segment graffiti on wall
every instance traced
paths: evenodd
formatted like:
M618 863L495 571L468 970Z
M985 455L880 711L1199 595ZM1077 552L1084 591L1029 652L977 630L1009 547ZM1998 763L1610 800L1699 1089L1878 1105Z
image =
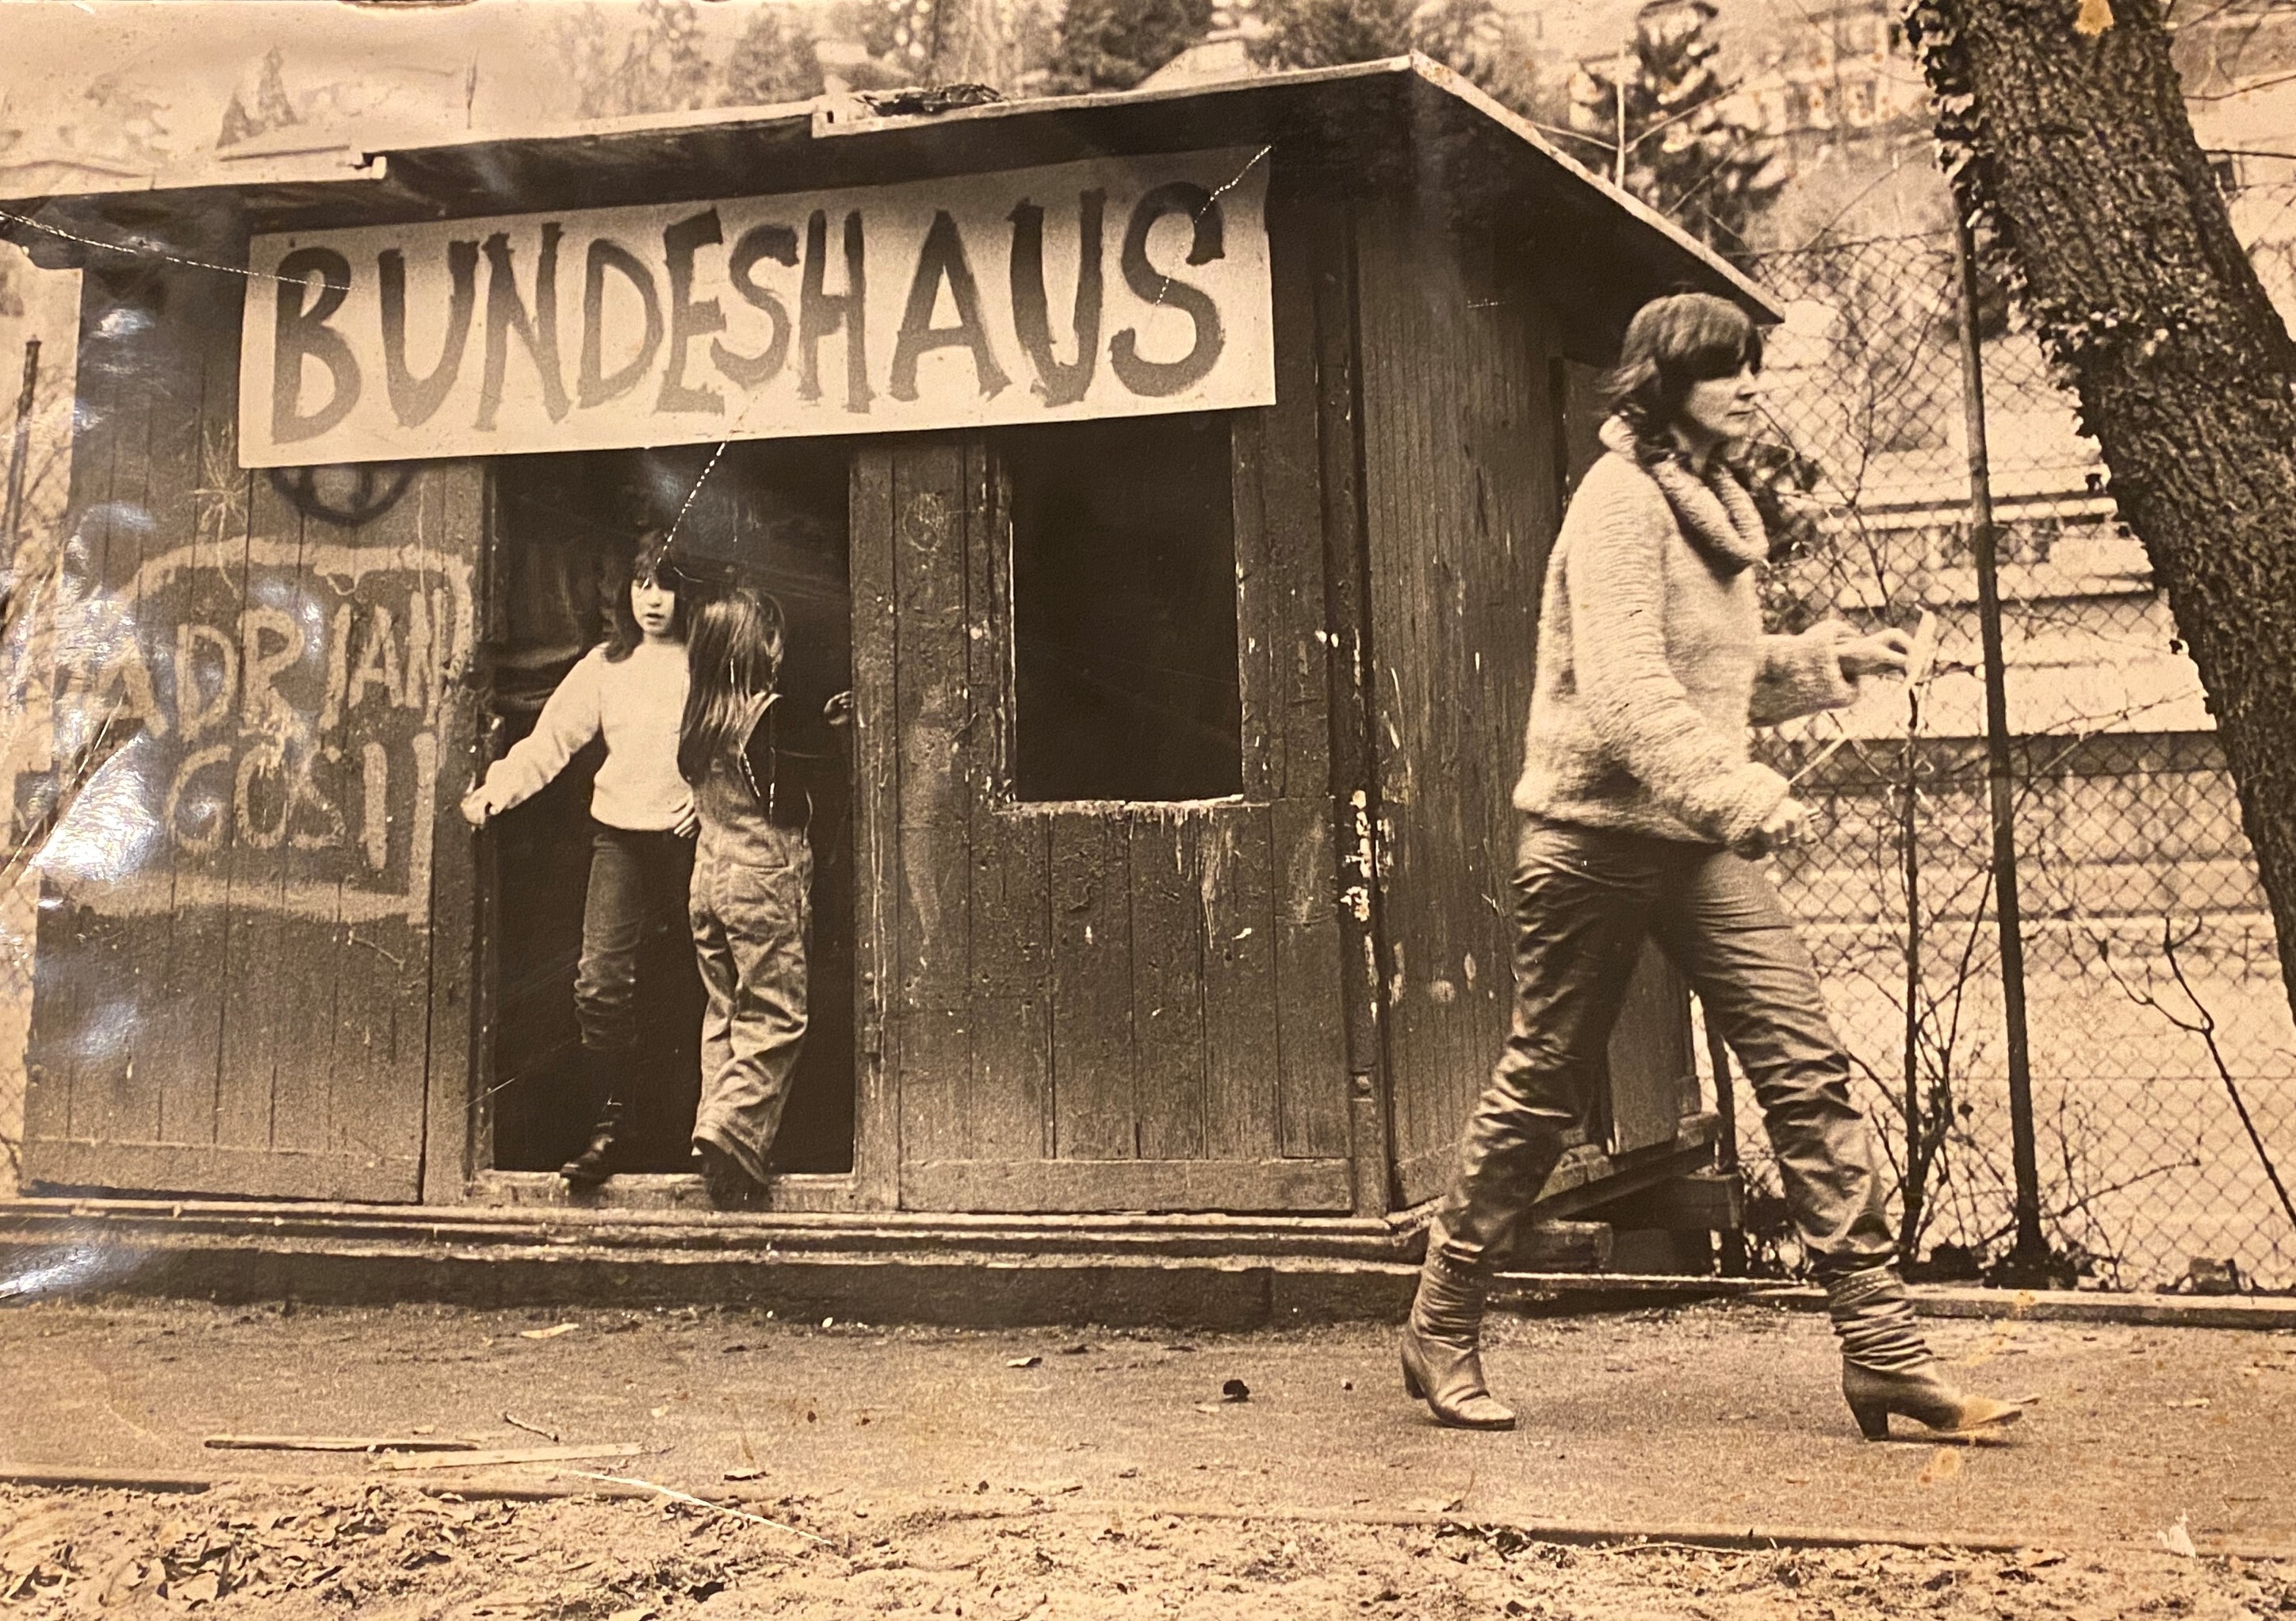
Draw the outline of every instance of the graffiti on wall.
M69 613L78 632L65 637L57 723L102 761L43 853L42 868L61 890L105 913L136 914L217 903L347 922L387 917L427 917L446 695L466 664L475 633L470 565L426 547L252 540L184 546L148 559L121 592L86 598Z

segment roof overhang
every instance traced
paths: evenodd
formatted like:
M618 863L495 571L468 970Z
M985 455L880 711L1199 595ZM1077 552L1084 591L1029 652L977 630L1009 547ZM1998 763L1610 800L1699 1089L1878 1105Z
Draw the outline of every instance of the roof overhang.
M1440 63L1414 55L1338 68L1264 75L1223 84L996 103L944 111L885 115L854 99L625 119L552 134L277 155L195 186L62 193L29 204L0 204L0 230L48 264L85 264L159 251L225 255L245 231L341 226L860 186L1127 153L1264 145L1278 151L1277 182L1360 196L1385 193L1527 246L1589 325L1616 333L1635 305L1684 285L1726 295L1765 321L1784 315L1770 295L1713 250L1553 146L1529 125Z

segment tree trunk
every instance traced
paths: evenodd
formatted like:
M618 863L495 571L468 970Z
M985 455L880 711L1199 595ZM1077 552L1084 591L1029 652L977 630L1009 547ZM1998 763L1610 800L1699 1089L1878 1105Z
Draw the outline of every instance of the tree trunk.
M2144 545L2215 714L2277 930L2283 975L2296 1005L2296 411L2289 387L2295 349L2232 228L2225 202L2192 129L2155 0L1914 0L1910 19L1938 103L1941 152L1965 214L1992 227L2008 249L2010 276L2052 357L2071 372L2086 428L2101 441L2121 517Z
M1000 87L1009 86L1019 67L1009 15L1010 8L1003 0L939 0L935 9L935 37L928 82L938 84L982 84Z

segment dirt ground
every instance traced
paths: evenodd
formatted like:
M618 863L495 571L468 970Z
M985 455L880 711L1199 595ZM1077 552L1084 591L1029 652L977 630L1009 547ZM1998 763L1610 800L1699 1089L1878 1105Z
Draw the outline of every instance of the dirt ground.
M1502 1529L1456 1523L1428 1527L1039 1510L973 1518L935 1510L873 1521L798 1499L743 1509L787 1530L682 1504L577 1499L538 1502L468 1502L380 1485L228 1485L195 1496L0 1489L0 1607L26 1617L175 1612L226 1617L355 1616L374 1621L642 1621L690 1617L958 1617L972 1621L1113 1621L1137 1617L1300 1621L1332 1617L1533 1617L1551 1621L1849 1617L2249 1617L2296 1613L2296 1568L2115 1551L1984 1555L1887 1548L1732 1553L1659 1545L1591 1548L1532 1543Z
M1345 1617L1731 1617L2296 1616L2296 1334L2038 1323L1932 1322L1931 1339L1970 1383L2042 1403L2000 1444L1863 1444L1840 1404L1836 1354L1823 1319L1742 1306L1492 1321L1489 1366L1526 1420L1503 1436L1441 1430L1395 1388L1391 1327L1366 1324L1221 1336L1075 1329L986 1331L786 1322L759 1312L336 1310L112 1300L0 1310L0 1469L129 1471L212 1482L197 1494L0 1487L0 1617L159 1613L414 1617L955 1617L963 1621L1185 1616L1249 1621ZM362 1454L214 1449L223 1434L416 1437L490 1450L575 1443L619 1454L536 1468L397 1472ZM625 1498L506 1502L487 1493L606 1490L579 1470L642 1481ZM1709 1552L1666 1540L1769 1528L1762 1552ZM1880 1540L1845 1551L1796 1547L1795 1526ZM1574 1528L1562 1542L1527 1540L1521 1527ZM1972 1538L2017 1545L2017 1552L1969 1552Z

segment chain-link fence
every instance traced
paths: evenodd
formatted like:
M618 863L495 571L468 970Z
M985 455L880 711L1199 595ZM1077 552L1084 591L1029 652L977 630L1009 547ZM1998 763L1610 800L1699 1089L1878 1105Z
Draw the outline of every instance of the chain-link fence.
M2296 1041L2271 923L2202 694L2139 543L2116 522L2101 457L2015 313L1979 277L1984 433L1989 449L2039 1205L2048 1245L2101 1287L2296 1288L2296 1233L2267 1168L2296 1173ZM1988 794L1988 762L1957 259L1949 233L1771 254L1758 273L1790 312L1770 343L1767 406L1778 436L1808 460L1781 478L1811 484L1796 555L1768 580L1773 615L1791 627L1829 616L1916 631L1915 679L1874 683L1853 709L1786 728L1762 745L1814 808L1816 838L1775 865L1782 890L1804 928L1897 1176L1901 1238L1931 1276L1975 1278L2002 1260L2015 1233L2008 1059ZM1740 1111L1741 1148L1757 1189L1774 1186L1754 1110Z

